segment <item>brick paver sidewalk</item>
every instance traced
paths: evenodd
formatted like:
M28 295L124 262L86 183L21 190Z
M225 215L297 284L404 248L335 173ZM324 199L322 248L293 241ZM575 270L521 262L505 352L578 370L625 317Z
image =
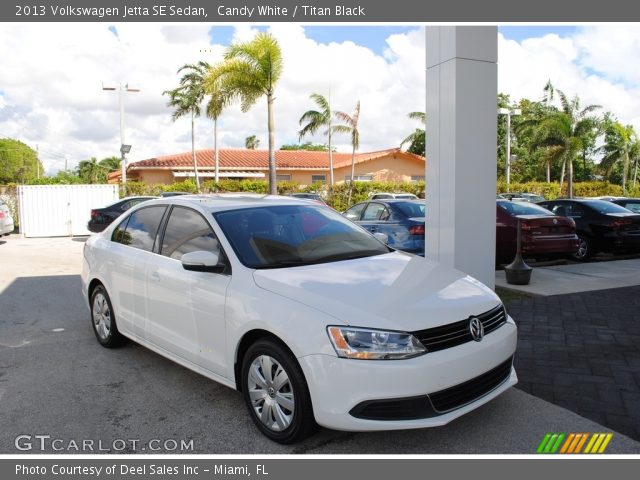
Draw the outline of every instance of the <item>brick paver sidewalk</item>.
M527 298L507 302L507 310L519 326L519 336L515 364L520 380L518 388L561 406L640 441L640 286L564 295Z

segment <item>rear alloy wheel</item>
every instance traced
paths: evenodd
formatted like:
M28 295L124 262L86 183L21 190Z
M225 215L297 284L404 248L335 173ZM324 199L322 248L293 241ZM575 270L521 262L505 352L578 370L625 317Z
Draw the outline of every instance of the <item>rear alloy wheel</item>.
M591 240L583 234L578 234L578 248L576 252L572 256L573 259L580 261L586 261L591 257L593 253L592 249L593 249Z
M97 339L101 345L108 348L112 348L120 345L124 343L125 339L118 331L115 317L109 296L102 285L98 285L94 290L91 297L91 317L93 329Z
M243 360L242 375L243 395L252 418L257 427L270 439L283 444L289 444L302 440L312 434L317 427L314 417L308 388L302 372L295 358L277 342L269 339L264 339L258 341L249 348Z

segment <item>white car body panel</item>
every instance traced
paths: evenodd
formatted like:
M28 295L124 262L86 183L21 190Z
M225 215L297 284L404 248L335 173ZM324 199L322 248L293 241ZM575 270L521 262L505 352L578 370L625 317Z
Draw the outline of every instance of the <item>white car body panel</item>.
M110 295L120 332L127 337L180 364L232 388L236 387L236 364L240 342L249 331L265 330L284 342L298 360L310 390L316 421L325 427L356 431L413 428L441 425L487 402L517 382L515 371L498 388L471 403L446 414L418 420L385 421L356 419L348 412L361 401L424 395L462 383L493 368L513 356L516 346L516 327L512 319L479 342L474 342L404 360L359 360L338 358L325 329L330 325L347 325L405 331L415 331L456 322L485 312L500 304L498 297L489 289L469 276L421 258L397 252L371 257L298 267L255 270L243 266L211 214L215 211L261 205L309 205L303 200L242 196L237 199L221 197L208 198L181 196L147 202L130 210L127 214L152 205L182 205L198 211L209 221L231 265L231 275L189 271L177 260L112 242L111 235L121 219L86 242L82 274L83 295L88 306L90 283L100 281Z

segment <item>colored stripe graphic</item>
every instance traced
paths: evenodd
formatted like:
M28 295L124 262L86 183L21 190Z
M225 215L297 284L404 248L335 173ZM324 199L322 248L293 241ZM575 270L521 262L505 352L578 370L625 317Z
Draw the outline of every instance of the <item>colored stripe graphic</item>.
M587 454L603 454L614 435L611 433L571 433L567 434L563 433L552 432L546 434L537 448L536 453L541 454L578 454L582 453Z

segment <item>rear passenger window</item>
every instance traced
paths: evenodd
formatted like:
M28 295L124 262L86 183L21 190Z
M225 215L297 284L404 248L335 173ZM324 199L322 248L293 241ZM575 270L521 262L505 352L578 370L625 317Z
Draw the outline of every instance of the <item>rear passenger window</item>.
M218 240L210 226L204 218L197 212L188 208L175 206L171 212L165 231L162 244L161 254L168 257L180 260L183 254L195 251L205 251L216 252L220 249Z
M370 203L365 210L361 220L366 221L374 221L383 219L384 220L388 219L388 214L389 213L385 214L386 209L384 205L376 203Z
M112 238L113 241L136 248L147 251L152 251L159 226L166 209L166 206L155 206L140 209L131 214L128 219L122 222L116 229ZM125 229L122 228L127 221Z

